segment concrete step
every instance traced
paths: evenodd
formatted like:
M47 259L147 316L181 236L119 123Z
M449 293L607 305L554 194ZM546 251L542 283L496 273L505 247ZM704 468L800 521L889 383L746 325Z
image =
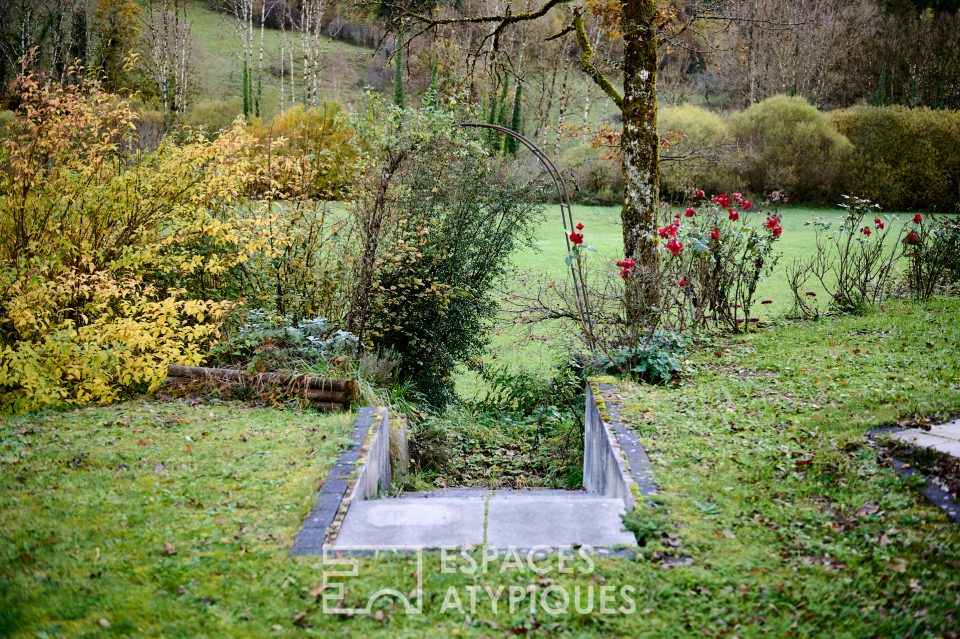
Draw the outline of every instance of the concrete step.
M512 490L499 491L470 489L408 494L399 498L375 499L351 503L333 546L345 548L401 546L427 548L489 545L499 548L531 549L536 547L567 548L579 545L606 548L617 546L635 546L635 539L622 526L623 500L592 496L582 491Z

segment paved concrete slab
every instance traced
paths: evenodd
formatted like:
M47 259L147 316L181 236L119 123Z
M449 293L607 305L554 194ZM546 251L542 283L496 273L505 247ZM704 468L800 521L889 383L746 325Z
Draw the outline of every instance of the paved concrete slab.
M940 425L934 426L927 432L932 435L960 441L960 419Z
M621 517L625 505L621 499L597 498L573 498L561 495L522 498L516 495L500 495L495 492L488 503L487 544L498 548L513 547L524 549L545 546L556 548L583 545L598 547L606 547L619 545L636 546L635 537L623 528Z
M623 500L592 496L583 491L543 490L518 490L449 489L426 493L410 493L398 498L352 501L332 547L402 546L428 548L481 545L527 549L538 547L563 548L581 545L599 548L636 545L634 537L622 527Z
M954 457L960 458L960 440L947 440L946 443L936 445L933 449L945 453Z
M928 432L917 429L909 429L889 435L891 439L898 440L916 447L925 447L932 448L950 442L951 440L933 435L929 434Z
M452 497L438 497L430 499L407 498L352 501L333 546L415 546L425 548L477 545L483 544L485 508L485 499L464 499Z

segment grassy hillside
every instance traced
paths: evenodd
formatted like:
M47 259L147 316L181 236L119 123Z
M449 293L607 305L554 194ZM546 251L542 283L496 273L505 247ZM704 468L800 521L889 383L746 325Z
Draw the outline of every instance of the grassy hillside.
M209 110L213 106L232 109L235 113L219 115L227 122L242 111L242 71L239 55L241 43L236 20L230 15L210 10L202 0L195 0L188 5L188 18L192 25L197 83L197 92L193 102L193 110ZM364 87L368 69L374 62L374 50L326 38L320 94L326 99L338 99L349 105ZM584 97L588 88L593 92L588 119L594 126L616 109L591 86L590 81L574 69L568 79L570 96L567 106L566 125L579 125L583 123ZM280 78L265 71L263 91L263 117L270 118L278 111L280 99ZM532 74L525 78L525 133L532 135L539 80ZM266 29L264 41L264 66L267 70L280 66L281 31ZM299 71L302 60L297 32L287 32L287 51L293 49L298 75L294 78L296 87L303 85ZM546 148L552 153L556 143L555 131L546 137ZM556 98L551 111L551 122L555 124L560 113ZM211 101L222 102L218 105L210 105ZM566 140L564 146L571 144L573 140ZM259 47L259 31L255 39ZM556 93L560 91L558 79Z
M239 55L241 44L237 22L232 16L210 10L201 0L197 0L188 5L188 18L191 22L195 51L195 64L198 87L194 105L201 106L204 101L219 100L227 102L239 112L242 108L242 71ZM372 59L374 51L327 38L324 50L321 95L327 99L339 99L348 103L356 96L362 87L361 79ZM264 40L264 57L263 116L269 118L279 109L280 79L268 71L273 67L280 68L281 31L266 29ZM297 69L302 62L297 32L287 32L287 51L293 50ZM301 76L294 77L296 87L301 87ZM259 47L259 31L255 37Z

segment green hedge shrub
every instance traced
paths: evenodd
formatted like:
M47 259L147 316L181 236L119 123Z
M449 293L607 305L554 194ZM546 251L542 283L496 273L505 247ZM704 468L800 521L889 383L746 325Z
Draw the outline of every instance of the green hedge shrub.
M855 150L843 168L843 190L879 202L887 210L937 210L954 212L960 207L960 112L925 108L910 109L902 106L874 107L863 106L831 113L831 118L838 130L850 140Z
M680 134L680 141L669 144L662 154L661 171L661 191L668 197L679 197L695 188L701 188L709 192L718 193L741 185L732 162L732 149L734 141L730 126L720 115L691 104L685 104L680 106L664 108L659 112L658 121L661 138L668 141Z
M750 191L761 194L782 190L790 200L824 203L835 202L841 190L840 173L853 149L849 140L835 128L828 115L819 111L800 96L773 96L733 116L730 120L739 148L737 158L741 168L741 175Z

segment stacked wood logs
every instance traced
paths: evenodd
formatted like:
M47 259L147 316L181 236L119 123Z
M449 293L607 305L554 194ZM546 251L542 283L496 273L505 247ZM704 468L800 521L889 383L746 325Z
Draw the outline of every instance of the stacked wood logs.
M276 373L249 373L233 369L169 365L168 370L167 383L176 386L185 386L204 381L259 391L268 391L275 396L300 397L308 401L315 407L326 410L342 411L348 408L353 394L352 382L348 380Z

